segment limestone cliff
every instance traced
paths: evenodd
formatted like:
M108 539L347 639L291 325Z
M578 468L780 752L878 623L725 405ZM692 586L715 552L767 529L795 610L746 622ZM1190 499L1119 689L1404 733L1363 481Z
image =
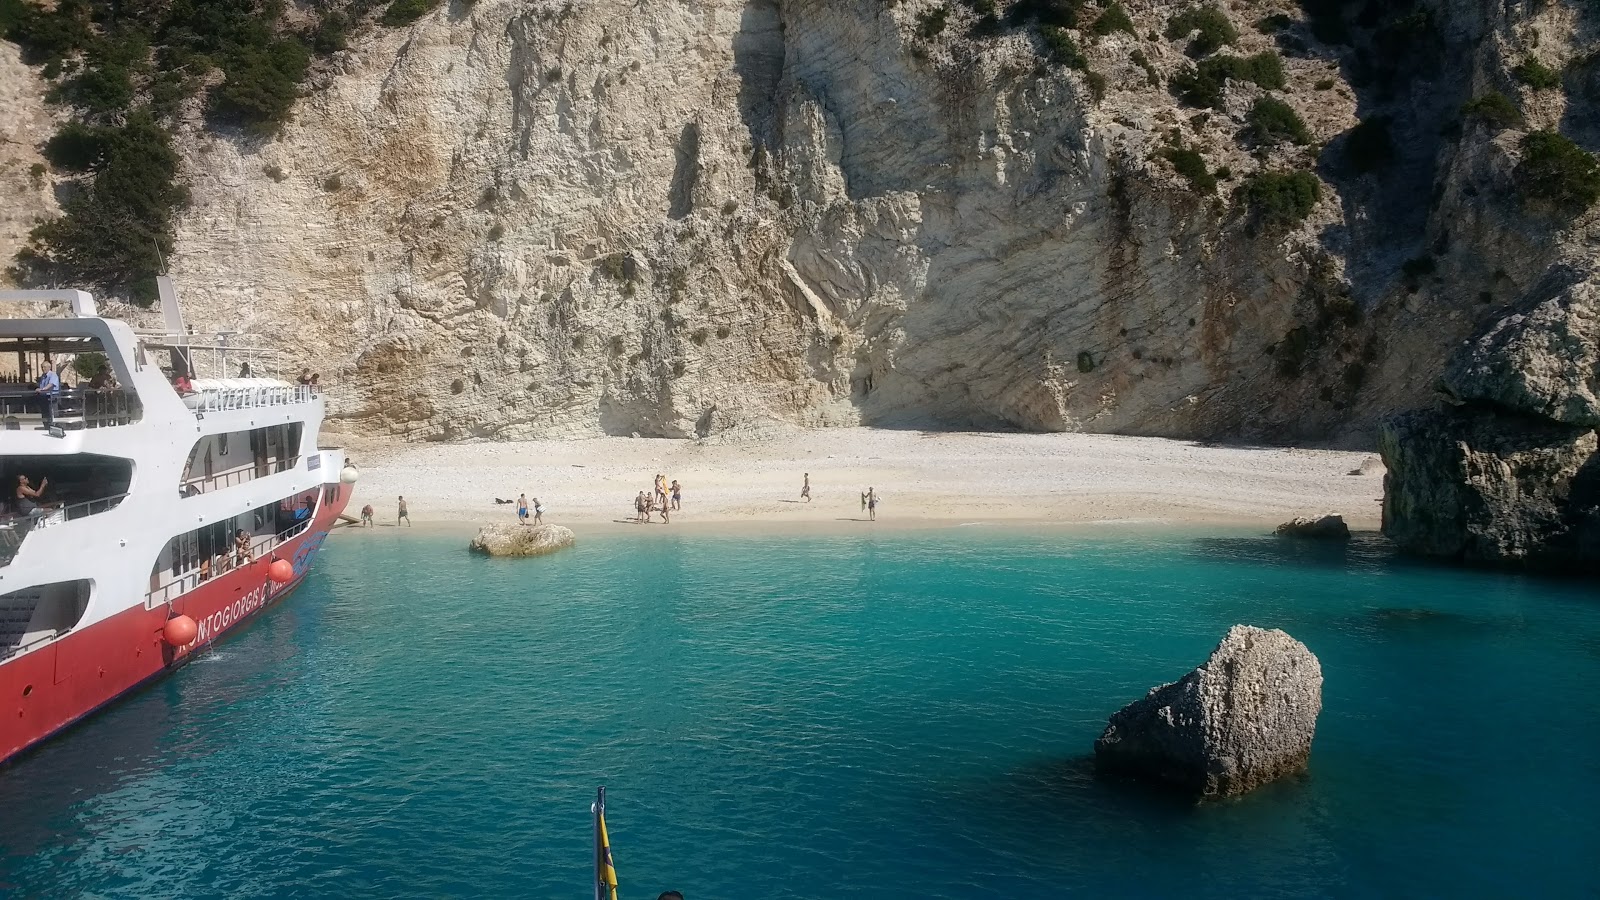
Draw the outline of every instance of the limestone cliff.
M1286 77L1281 91L1231 80L1216 110L1183 108L1166 85L1189 66L1185 36L1166 38L1172 3L1127 2L1133 32L1072 30L1092 73L1050 63L1036 28L982 28L971 5L879 0L482 0L447 4L406 29L365 29L322 71L274 140L182 126L190 205L171 262L194 319L240 327L321 371L348 426L422 440L619 433L691 436L766 417L807 425L930 422L1228 438L1369 442L1382 415L1424 402L1451 349L1558 262L1592 253L1595 213L1560 220L1525 210L1508 189L1520 132L1461 121L1461 104L1489 88L1517 95L1530 128L1558 127L1592 151L1600 146L1600 64L1577 59L1600 25L1581 4L1445 0L1341 11L1359 37L1341 44L1298 7L1248 1L1221 4L1239 32L1228 53L1282 53ZM1316 170L1321 199L1294 229L1257 228L1230 189L1256 171ZM1271 92L1306 120L1309 144L1253 142L1242 135L1253 101ZM1394 161L1379 172L1349 165L1345 146L1359 117L1391 119ZM1194 191L1162 154L1190 147L1227 176L1217 197ZM1508 74L1530 54L1570 71L1567 91L1520 89ZM1406 54L1384 48L1414 11L1426 20Z

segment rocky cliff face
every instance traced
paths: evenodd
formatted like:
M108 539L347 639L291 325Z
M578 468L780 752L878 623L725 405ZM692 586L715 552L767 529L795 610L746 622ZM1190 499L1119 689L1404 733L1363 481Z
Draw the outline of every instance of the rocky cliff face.
M1518 95L1530 127L1556 127L1600 150L1594 73L1578 65L1560 99L1517 87L1508 72L1528 54L1562 65L1596 42L1596 16L1578 5L1449 0L1343 12L1357 37L1329 44L1301 8L1243 1L1221 5L1240 33L1227 52L1283 54L1284 90L1230 81L1217 110L1182 108L1164 83L1189 65L1185 38L1165 38L1171 3L1127 2L1134 33L1073 31L1095 76L1048 62L1037 28L980 29L969 6L921 0L705 0L685 2L485 0L445 6L404 30L366 30L320 74L283 133L270 140L183 127L191 195L172 264L193 320L242 329L323 373L349 426L421 440L621 433L691 436L766 417L808 425L923 422L1229 438L1368 442L1381 415L1423 402L1452 348L1557 262L1590 252L1594 216L1556 221L1525 211L1508 193L1518 133L1460 121L1461 103L1490 87ZM1259 229L1228 190L1257 171L1316 170L1322 199L1293 229ZM1252 101L1269 92L1299 110L1310 145L1255 143L1242 135ZM1390 116L1395 159L1379 172L1349 165L1345 145L1357 120ZM1197 150L1210 170L1228 169L1219 197L1196 193L1162 155L1174 145ZM1414 12L1425 17L1411 53L1384 52L1382 39Z
M1442 381L1449 401L1441 407L1398 417L1385 425L1380 445L1387 466L1383 530L1404 548L1420 554L1491 564L1590 570L1600 559L1600 464L1595 429L1600 426L1600 405L1595 401L1600 375L1600 277L1558 269L1541 291L1518 309L1490 324L1478 338L1462 348Z

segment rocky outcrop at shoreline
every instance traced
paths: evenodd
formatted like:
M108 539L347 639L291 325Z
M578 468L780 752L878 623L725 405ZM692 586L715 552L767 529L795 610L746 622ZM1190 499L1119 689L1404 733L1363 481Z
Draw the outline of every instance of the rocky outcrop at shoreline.
M1406 552L1470 562L1565 570L1600 561L1600 462L1595 431L1600 418L1600 276L1576 277L1567 272L1563 282L1488 325L1476 340L1463 347L1442 380L1449 402L1436 409L1403 414L1384 424L1379 446L1387 467L1383 531Z
M1318 517L1297 517L1278 526L1274 533L1280 536L1326 540L1349 540L1351 529L1340 514L1326 514Z
M1102 771L1158 781L1205 800L1244 793L1285 775L1305 769L1321 704L1322 675L1319 662L1307 647L1284 632L1236 624L1204 663L1176 683L1159 686L1112 716L1104 733L1095 743L1096 765Z
M469 545L469 550L497 557L524 557L544 555L571 547L574 542L574 534L570 529L557 525L545 525L531 526L497 524L482 527Z

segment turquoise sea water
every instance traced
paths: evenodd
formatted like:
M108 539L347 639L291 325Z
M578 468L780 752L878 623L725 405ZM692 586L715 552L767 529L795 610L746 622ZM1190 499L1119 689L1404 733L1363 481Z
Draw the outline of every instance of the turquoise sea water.
M1253 537L1021 535L969 530L831 537L718 538L659 530L583 541L575 551L539 561L491 561L466 555L463 539L382 530L335 535L303 590L207 657L0 772L0 893L24 897L589 897L590 803L596 784L608 785L610 831L624 900L650 900L670 886L692 900L748 898L996 898L1090 896L1596 896L1600 878L1600 592L1590 582L1548 581L1395 562L1376 541L1329 549ZM1200 662L1231 623L1284 627L1320 655L1327 683L1310 774L1233 802L1197 808L1091 774L1090 747L1111 711Z

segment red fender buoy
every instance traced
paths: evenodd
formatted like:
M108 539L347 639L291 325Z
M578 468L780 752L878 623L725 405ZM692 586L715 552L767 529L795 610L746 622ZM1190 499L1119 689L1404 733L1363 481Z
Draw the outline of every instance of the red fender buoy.
M288 560L278 559L272 562L268 570L268 576L274 583L284 584L292 580L294 575L293 565Z
M194 641L198 633L198 627L194 619L186 615L178 615L167 620L163 628L163 638L170 645L174 647L186 646Z

